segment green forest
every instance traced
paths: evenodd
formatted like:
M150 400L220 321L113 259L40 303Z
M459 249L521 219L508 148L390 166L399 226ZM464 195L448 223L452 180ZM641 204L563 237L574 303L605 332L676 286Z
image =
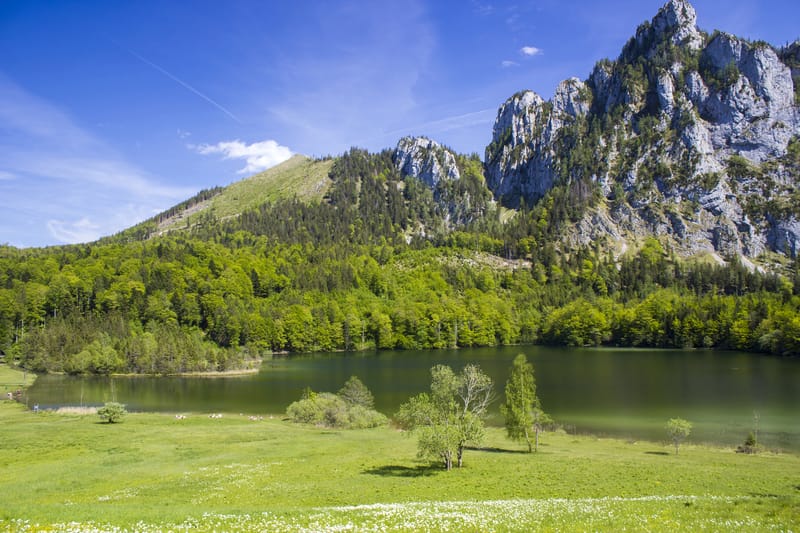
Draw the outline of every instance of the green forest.
M637 249L615 258L606 242L567 250L556 244L559 232L596 198L560 184L532 208L523 205L512 213L492 203L478 156L458 156L461 178L430 187L412 178L401 178L392 162L390 150L375 154L355 148L334 160L329 175L332 184L322 200L303 201L291 198L263 204L236 217L215 218L212 211L189 229L151 237L158 218L92 244L32 249L0 247L0 351L24 367L35 372L169 374L194 371L218 371L244 368L275 352L437 348L538 343L576 346L595 345L735 349L782 355L800 355L800 261L789 262L780 274L747 270L735 257L724 264L678 258L653 237ZM201 193L202 200L219 193L217 189Z

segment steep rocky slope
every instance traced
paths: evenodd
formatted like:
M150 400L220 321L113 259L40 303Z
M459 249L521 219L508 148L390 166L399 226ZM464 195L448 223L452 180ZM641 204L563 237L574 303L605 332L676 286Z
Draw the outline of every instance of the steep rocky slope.
M577 245L607 236L622 243L655 233L671 243L675 250L688 255L712 251L720 256L742 255L756 257L768 251L796 255L800 242L800 112L797 74L800 63L800 42L781 50L762 42L751 42L722 32L705 33L697 28L695 10L686 0L670 0L651 21L641 25L615 61L600 60L587 80L570 79L559 84L550 102L527 90L510 97L499 109L485 159L487 184L497 198L507 205L532 204L559 186L578 191L572 195L582 212L566 232L566 239Z
M486 186L480 161L455 154L453 151L426 137L404 137L398 143L392 157L395 167L403 180L410 178L418 180L431 189L436 204L449 228L469 223L485 215L493 204L491 195Z

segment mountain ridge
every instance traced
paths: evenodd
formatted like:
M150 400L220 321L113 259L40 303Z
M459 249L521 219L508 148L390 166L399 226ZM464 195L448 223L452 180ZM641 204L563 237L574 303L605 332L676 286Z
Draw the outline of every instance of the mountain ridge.
M26 368L42 372L162 374L247 367L273 352L441 348L535 343L676 348L701 347L793 355L800 354L800 260L796 253L797 189L800 161L791 65L798 52L696 30L690 4L674 0L638 30L615 61L600 61L587 80L565 79L549 102L529 90L517 93L501 105L485 162L478 155L464 156L427 137L404 137L395 148L373 153L355 147L335 158L296 158L256 176L208 190L119 235L93 243L49 249L0 248L0 350Z
M599 242L618 252L637 248L652 235L680 256L710 256L720 263L736 255L752 268L754 259L773 264L778 256L796 257L800 241L800 40L781 49L716 31L709 34L699 29L695 10L687 0L669 0L651 20L642 23L614 60L600 59L584 81L574 76L559 83L549 101L531 91L518 91L500 106L480 170L472 161L468 175L463 174L467 158L427 137L403 137L390 154L400 178L391 184L403 195L409 178L418 181L433 194L432 208L443 215L443 226L427 227L424 221L411 222L406 238L459 230L499 211L514 213L547 200L556 192L569 211L569 220L553 219L557 227L548 232L563 252ZM333 158L313 160L297 155L285 163L225 187L214 188L112 238L118 240L148 238L223 220L239 216L265 202L294 198L307 202L328 202Z
M622 242L657 235L684 256L708 252L723 257L738 255L754 258L768 252L796 256L800 239L797 187L800 182L800 111L797 75L788 64L796 60L798 42L780 51L763 42L752 43L722 32L706 34L697 29L695 9L685 0L668 1L651 21L641 24L615 61L600 60L587 80L570 79L559 84L550 102L527 90L510 97L499 109L485 158L488 184L497 199L515 207L522 199L529 204L541 199L557 184L582 184L591 190L581 217L566 231L565 240L585 244L604 238Z

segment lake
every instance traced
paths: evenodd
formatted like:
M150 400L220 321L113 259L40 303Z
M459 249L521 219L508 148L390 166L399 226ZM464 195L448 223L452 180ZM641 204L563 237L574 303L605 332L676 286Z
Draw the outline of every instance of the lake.
M62 406L97 405L114 399L127 405L130 411L185 412L248 414L283 413L288 405L299 398L303 389L336 392L352 374L358 376L373 392L377 409L390 415L411 396L427 389L430 383L429 369L436 364L447 364L457 370L469 363L476 363L493 378L499 399L493 404L489 422L501 426L499 404L513 357L524 352L535 368L539 396L545 411L570 431L635 439L664 440L666 419L680 416L695 424L690 441L734 445L742 443L750 430L758 426L759 442L774 448L800 451L800 360L733 352L618 349L583 349L524 346L474 349L297 355L266 360L257 374L233 377L92 377L40 376L28 392L28 403L44 409Z

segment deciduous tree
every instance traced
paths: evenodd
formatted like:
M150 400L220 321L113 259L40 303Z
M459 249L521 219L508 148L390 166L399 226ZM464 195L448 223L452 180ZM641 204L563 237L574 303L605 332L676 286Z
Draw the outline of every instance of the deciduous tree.
M533 365L529 362L524 354L518 354L514 360L505 389L505 402L501 407L501 411L505 419L505 424L508 436L513 440L526 442L528 446L528 452L538 451L539 434L543 426L552 420L542 409L540 401L536 393L536 385ZM532 443L531 432L533 432L535 438Z
M673 418L668 421L666 427L667 432L670 439L674 443L676 455L679 453L679 445L691 434L692 425L689 421L679 418Z
M434 457L442 460L446 470L451 470L454 460L460 468L463 464L463 453L467 445L477 444L482 440L484 433L484 420L487 408L493 399L493 385L491 379L476 365L469 365L457 376L449 366L437 365L431 369L432 379L430 393L423 393L412 398L401 407L396 417L401 426L416 433L418 437L418 452L421 457Z

